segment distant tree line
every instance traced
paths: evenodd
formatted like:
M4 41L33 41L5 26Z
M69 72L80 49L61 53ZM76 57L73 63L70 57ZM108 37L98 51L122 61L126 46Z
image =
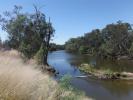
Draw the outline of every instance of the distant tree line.
M27 58L28 59L35 57L37 58L39 63L43 64L47 64L47 57L49 49L51 37L53 36L54 30L50 21L47 22L44 13L40 11L37 6L34 6L34 12L32 13L23 13L22 11L22 7L20 6L14 6L14 9L11 11L7 11L2 15L0 15L0 23L2 27L2 29L8 33L8 40L6 40L5 45L10 47L11 48L16 49L23 54L23 56Z
M65 49L64 45L60 45L55 43L50 43L50 46L49 51L52 51L63 50Z
M121 56L127 56L131 58L133 58L133 30L131 26L132 25L128 23L124 23L120 21L116 22L118 23L114 23L112 24L106 25L106 27L101 30L99 29L92 30L91 32L87 33L83 36L75 38L72 38L65 43L65 49L70 52L77 52L83 54L87 54L96 55L105 58L113 58L113 59L117 58Z

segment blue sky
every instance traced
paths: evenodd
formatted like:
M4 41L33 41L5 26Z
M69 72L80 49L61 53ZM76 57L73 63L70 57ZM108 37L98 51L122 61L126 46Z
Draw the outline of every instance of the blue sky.
M51 20L56 31L55 30L55 35L53 39L53 42L60 44L62 44L70 38L85 35L83 34L90 31L93 29L100 28L100 29L105 27L106 24L114 23L119 20L121 20L125 22L133 23L133 0L1 0L0 7L0 13L1 15L3 11L10 10L12 9L14 5L19 5L23 6L23 10L28 12L32 12L33 10L33 4L35 4L39 6L44 6L42 10L46 15L48 20L48 17L51 17ZM2 39L3 40L5 40L7 38L7 34L1 30L0 31L0 35Z

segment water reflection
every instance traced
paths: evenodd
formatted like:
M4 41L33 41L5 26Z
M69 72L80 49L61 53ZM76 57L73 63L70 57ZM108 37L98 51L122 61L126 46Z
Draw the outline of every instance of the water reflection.
M85 63L91 64L91 65L96 67L94 68L101 69L110 69L114 71L120 71L121 72L122 71L133 72L133 61L127 60L111 61L113 60L104 60L96 57L85 55L78 55L78 54L74 56L74 53L73 55L74 57L70 59L69 58L69 63L71 63L71 65L78 66L80 66L80 64Z
M71 54L64 51L57 51L49 54L49 56L48 61L51 66L56 67L54 68L60 72L60 75L68 74L68 73L73 76L82 75L85 73L80 72L77 67L78 66L82 63L88 63L94 65L96 68L101 69L107 69L109 68L116 71L121 71L125 70L131 72L133 72L133 63L129 61L124 60L118 61L113 62L108 60L102 60L95 57L91 57L86 55ZM117 80L113 81L109 80L99 80L89 77L91 78L75 78L73 77L72 81L71 79L71 84L75 87L82 90L89 96L96 99L97 100L133 100L133 81L127 81Z

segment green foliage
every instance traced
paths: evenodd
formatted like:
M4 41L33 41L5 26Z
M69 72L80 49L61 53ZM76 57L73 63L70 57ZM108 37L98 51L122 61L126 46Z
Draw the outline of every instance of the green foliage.
M54 43L50 43L50 46L49 51L53 51L60 50L64 50L64 45L59 45Z
M79 68L80 70L86 73L91 73L95 72L95 71L94 67L89 64L81 64L81 66Z
M41 47L37 53L36 52L35 58L38 64L42 64L44 59L43 60L44 55L43 57L44 51L42 45Z
M66 75L60 79L60 86L63 88L68 89L72 86L70 84L71 76L70 75Z
M128 51L127 51L130 46L131 46L131 43L130 32L128 32L132 30L131 25L127 23L122 23L120 22L116 24L111 24L106 26L102 31L102 32L105 36L106 34L105 41L108 46L107 50L108 49L112 51L108 53L111 55L114 56L123 55L127 54Z
M47 61L47 57L49 46L50 40L53 35L54 30L51 23L50 24L50 19L48 23L47 21L46 23L45 14L40 11L36 6L34 6L35 10L36 11L32 14L26 13L22 13L21 11L22 7L16 6L15 6L13 10L13 12L5 12L4 15L6 16L0 18L0 21L2 25L2 29L6 31L7 32L9 37L8 36L8 40L7 44L8 43L11 49L12 48L19 50L25 57L29 59L35 56L37 52L39 53L38 55L44 50L45 51L45 55L43 52L43 55L45 59L43 59L46 63ZM40 46L43 45L43 48ZM41 49L40 51L40 47ZM39 52L37 51L39 50Z
M98 51L98 49L102 43L103 41L102 35L100 31L101 30L96 29L96 30L91 31L93 32L87 33L82 37L74 38L73 40L73 38L66 42L65 46L66 50L73 52L86 53L92 54Z
M75 38L73 38L71 39L67 42L66 41L65 47L67 51L74 52L76 51L76 53L79 47L78 40Z
M88 50L88 47L82 46L80 46L79 51L81 54L86 54Z
M112 47L111 49L109 43L105 43L101 45L99 49L98 55L101 57L106 58L111 58L112 55L111 54L113 50Z
M106 69L105 71L104 69L104 74L106 74L110 76L114 74L114 71L110 70L111 69Z
M82 98L86 95L84 93L71 86L70 82L71 78L71 76L69 75L65 75L65 76L61 78L59 83L60 87L59 91L60 93L64 93L65 90L66 94L61 94L64 96L60 96L60 100L79 100L84 99Z
M83 53L87 52L89 54L97 55L101 57L116 58L120 56L126 55L130 52L131 55L131 50L129 50L133 41L133 31L131 25L128 23L123 23L120 21L114 24L110 24L108 25L103 29L101 30L97 29L85 34L83 37L78 37L73 39L73 38L67 41L65 45L65 49L72 52L77 52L85 54Z
M30 52L31 52L31 46L29 44L25 44L23 41L19 47L19 51L22 52L25 57L30 58L32 57L30 56L32 56Z

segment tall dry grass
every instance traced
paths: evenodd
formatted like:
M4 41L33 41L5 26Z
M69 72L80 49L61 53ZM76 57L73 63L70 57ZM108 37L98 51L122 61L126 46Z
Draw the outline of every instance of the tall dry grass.
M61 90L58 84L53 80L46 74L44 74L40 71L34 68L38 65L32 64L25 64L19 55L19 54L17 51L13 50L10 51L6 51L2 52L0 50L0 100L60 100L72 94L75 96L76 96L75 94L70 91L61 91ZM81 96L78 98L79 100L88 99Z

